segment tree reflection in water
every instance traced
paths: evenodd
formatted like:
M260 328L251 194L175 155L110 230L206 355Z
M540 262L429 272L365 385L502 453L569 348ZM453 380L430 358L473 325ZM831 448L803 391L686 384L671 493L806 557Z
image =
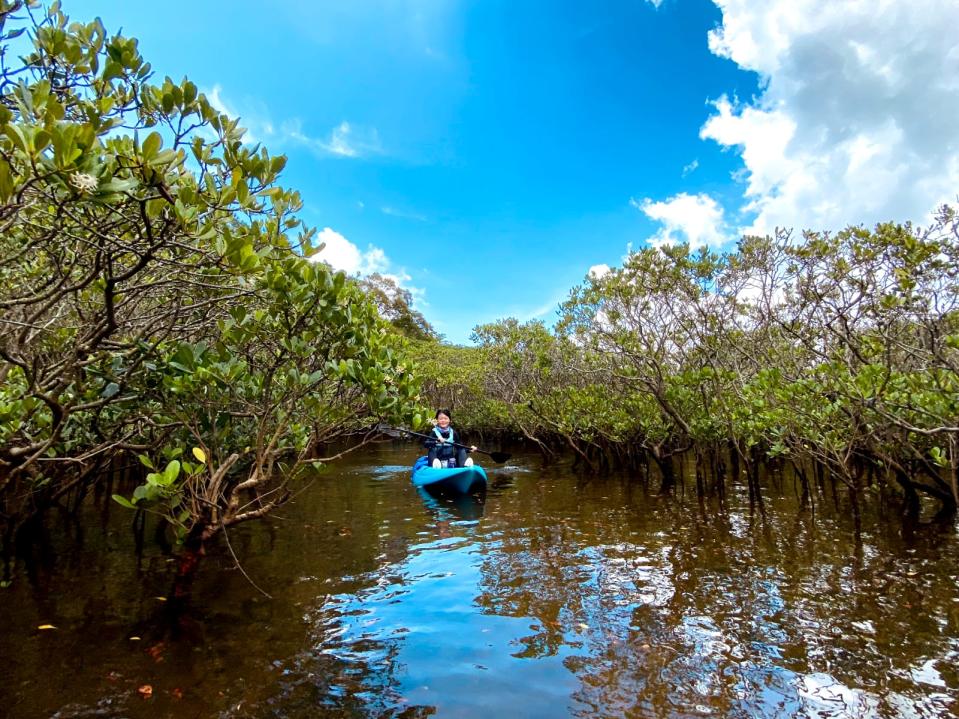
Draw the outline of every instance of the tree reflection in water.
M330 717L491 716L945 717L959 715L959 598L954 531L904 531L897 517L865 512L859 544L848 512L819 500L816 514L801 510L787 480L779 496L770 493L765 517L749 514L746 493L730 492L725 513L707 503L649 495L630 478L597 478L581 483L564 467L542 471L534 461L491 476L487 493L458 499L421 494L410 484L408 454L384 447L376 458L358 459L318 483L318 491L291 505L283 522L236 532L230 539L248 571L273 597L266 602L238 575L228 554L210 558L208 567L224 567L198 587L195 615L203 630L198 639L170 638L163 663L125 639L131 626L146 642L151 615L140 612L163 574L146 573L138 595L127 596L138 580L124 571L116 553L55 551L72 561L46 568L51 582L9 587L9 612L0 615L0 654L20 657L0 683L24 716L113 716ZM32 688L40 667L71 660L74 647L99 646L100 654L59 673L56 686ZM155 690L151 705L133 696L139 679L150 678ZM57 632L35 636L40 619L56 618ZM182 699L172 698L171 687L183 687ZM100 535L88 528L91 548ZM68 584L70 594L51 591Z

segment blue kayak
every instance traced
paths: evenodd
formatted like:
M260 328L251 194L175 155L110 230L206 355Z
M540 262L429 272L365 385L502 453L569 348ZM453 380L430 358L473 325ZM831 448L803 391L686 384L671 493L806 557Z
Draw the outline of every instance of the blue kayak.
M419 457L412 469L412 480L415 486L431 490L446 490L466 494L473 488L485 487L487 482L487 475L481 466L475 465L468 467L444 468L434 468L429 465L426 457Z

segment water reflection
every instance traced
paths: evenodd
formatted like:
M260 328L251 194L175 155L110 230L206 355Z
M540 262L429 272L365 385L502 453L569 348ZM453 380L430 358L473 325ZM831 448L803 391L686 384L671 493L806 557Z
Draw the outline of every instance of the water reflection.
M433 516L437 522L474 522L483 517L486 500L486 492L485 488L470 494L450 493L421 487L417 490L425 506Z
M861 543L855 544L848 515L823 502L814 513L801 511L786 482L781 497L770 496L765 519L750 514L744 498L731 491L727 510L650 495L624 477L579 482L564 468L542 472L533 458L517 458L518 467L491 471L488 492L456 497L431 495L408 482L412 453L384 448L323 477L270 527L251 525L230 536L247 572L268 587L273 599L265 600L242 579L227 555L212 555L192 615L201 630L192 636L167 636L160 650L148 630L155 616L149 604L165 577L162 554L148 559L139 577L102 545L123 546L127 534L115 524L100 540L89 524L86 550L34 573L45 582L8 589L11 611L0 617L0 651L22 659L0 679L1 697L17 716L211 716L234 717L392 716L855 717L944 717L959 714L959 599L956 537L951 533L903 534L896 519L869 513ZM135 695L137 682L152 682L156 698L146 703ZM30 683L49 667L61 669L44 688ZM57 635L42 635L33 628L48 620L59 627ZM65 556L70 546L53 540L50 557ZM131 647L133 630L150 640L151 647Z

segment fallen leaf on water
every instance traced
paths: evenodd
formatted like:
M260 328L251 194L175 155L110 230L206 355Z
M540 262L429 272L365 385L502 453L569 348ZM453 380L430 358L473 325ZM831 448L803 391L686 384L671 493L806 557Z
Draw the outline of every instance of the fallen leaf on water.
M147 653L158 663L163 661L163 657L162 655L165 649L165 642L159 642L147 650Z
M140 695L145 698L152 696L153 690L151 685L142 685L136 690Z
M55 626L51 624L44 624L37 627L40 630L49 630L56 629L56 626Z

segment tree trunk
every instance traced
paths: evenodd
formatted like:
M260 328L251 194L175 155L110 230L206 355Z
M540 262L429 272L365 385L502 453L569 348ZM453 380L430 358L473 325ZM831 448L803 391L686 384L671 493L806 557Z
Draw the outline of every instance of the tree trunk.
M704 499L706 494L705 472L706 473L704 452L698 445L695 450L695 471L697 496L701 503Z
M671 456L662 457L657 453L653 453L653 458L660 470L662 476L660 491L661 495L672 493L675 487L675 471Z
M723 448L720 446L715 446L712 451L713 457L713 467L714 479L713 490L719 498L720 507L725 508L726 504L725 479L726 477L726 463Z
M200 562L206 553L206 545L208 541L215 533L211 528L205 525L196 525L188 535L185 541L177 563L177 572L175 576L170 598L178 610L189 599Z
M805 469L793 460L790 460L793 466L794 472L799 479L802 492L800 499L800 506L803 510L808 506L811 500L811 493L808 478Z
M904 493L904 499L903 516L907 521L916 522L920 516L921 505L919 497L913 484L902 468L895 468L894 472L897 481Z

